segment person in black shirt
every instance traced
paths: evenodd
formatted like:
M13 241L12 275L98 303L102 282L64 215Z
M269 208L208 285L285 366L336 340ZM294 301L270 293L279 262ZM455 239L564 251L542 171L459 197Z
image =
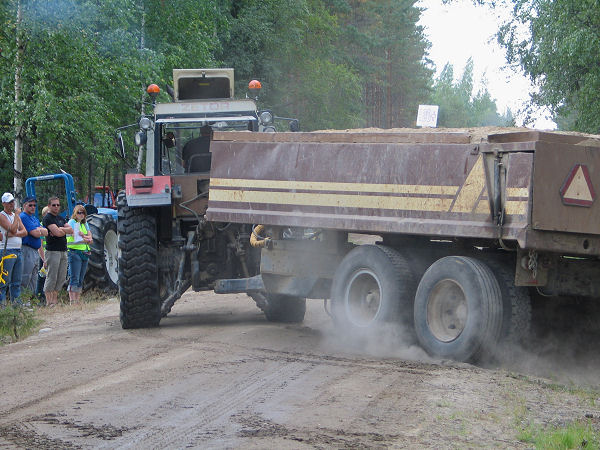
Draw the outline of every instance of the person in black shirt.
M60 200L56 197L51 197L48 202L49 211L43 218L43 226L48 229L48 235L46 239L46 259L48 270L44 286L47 307L54 307L58 302L58 292L62 287L66 279L68 263L67 256L67 244L66 235L74 233L72 229L67 223L66 219L59 215L60 209Z

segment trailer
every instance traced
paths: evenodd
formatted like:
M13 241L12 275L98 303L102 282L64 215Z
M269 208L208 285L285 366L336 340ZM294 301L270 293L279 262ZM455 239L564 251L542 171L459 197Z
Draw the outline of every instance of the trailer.
M296 133L216 132L210 150L212 156L207 218L212 223L253 224L251 246L261 249L260 274L240 279L222 279L215 284L216 293L246 292L259 303L276 303L280 320L302 321L307 298L328 299L335 323L356 335L367 334L389 323L409 331L430 355L471 362L494 351L498 344L519 342L528 338L532 295L576 297L596 301L600 296L600 207L595 201L600 183L600 136L518 129L414 130L402 129ZM360 245L362 236L376 236L374 243Z

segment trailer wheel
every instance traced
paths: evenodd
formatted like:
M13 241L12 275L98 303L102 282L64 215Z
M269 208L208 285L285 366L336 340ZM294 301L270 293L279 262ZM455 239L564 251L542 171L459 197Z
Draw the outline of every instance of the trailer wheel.
M295 323L301 323L304 319L306 308L306 299L298 297L276 294L266 294L267 303L264 306L263 311L267 320L272 322Z
M415 298L414 313L415 330L420 344L430 355L462 361L473 361L478 359L484 351L491 350L500 337L503 313L502 296L498 282L487 265L474 258L458 256L449 256L440 259L431 265L420 281Z
M378 245L362 245L350 251L344 258L335 272L331 293L332 316L337 324L357 334L373 330L385 322L398 322L412 329L412 307L415 289L415 283L408 264L401 254L389 247Z
M118 249L117 228L115 220L112 216L105 214L94 214L88 218L87 222L93 237L93 242L90 248L91 252L86 275L86 288L96 287L108 291L116 291L118 279Z
M123 329L153 327L158 326L161 318L158 282L157 255L157 233L155 216L146 208L128 208L124 193L120 193L118 199L118 245L120 250L119 267L120 319Z
M492 257L485 260L494 273L499 285L502 296L503 308L503 316L501 336L501 342L509 344L518 344L525 343L530 336L532 307L529 291L526 287L520 286L515 286L514 267L496 258Z

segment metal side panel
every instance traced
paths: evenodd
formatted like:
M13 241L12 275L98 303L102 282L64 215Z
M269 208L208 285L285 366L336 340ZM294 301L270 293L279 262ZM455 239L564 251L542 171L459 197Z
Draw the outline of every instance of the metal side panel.
M163 206L171 204L171 178L168 176L146 176L139 174L126 174L125 181L126 188L125 189L128 206L136 207L151 206ZM135 187L135 180L144 180L149 182L143 187Z
M532 228L536 230L556 231L573 233L592 234L600 234L600 204L596 198L600 185L600 148L577 145L572 145L548 143L540 143L536 151L534 163Z
M207 219L216 221L327 228L379 233L391 232L445 236L497 238L499 230L491 218L483 159L494 156L480 154L474 144L426 144L275 142L271 143L214 141L211 150L213 154ZM518 239L527 227L531 164L531 156L520 152L510 156L507 174L507 207L503 238Z

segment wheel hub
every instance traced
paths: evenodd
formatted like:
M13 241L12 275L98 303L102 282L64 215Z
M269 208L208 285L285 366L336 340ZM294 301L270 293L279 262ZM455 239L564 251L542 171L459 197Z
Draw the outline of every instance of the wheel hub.
M445 279L437 283L432 291L427 304L427 319L428 325L433 335L439 340L445 342L451 342L460 336L465 327L468 315L468 308L466 296L460 285L453 280Z
M104 258L106 270L107 274L113 283L117 284L118 280L118 258L119 254L117 233L111 229L106 232L104 239Z
M346 292L346 303L347 315L350 321L354 324L361 327L365 327L372 323L380 310L381 302L381 287L379 281L373 272L369 270L364 269L355 273L350 280Z

